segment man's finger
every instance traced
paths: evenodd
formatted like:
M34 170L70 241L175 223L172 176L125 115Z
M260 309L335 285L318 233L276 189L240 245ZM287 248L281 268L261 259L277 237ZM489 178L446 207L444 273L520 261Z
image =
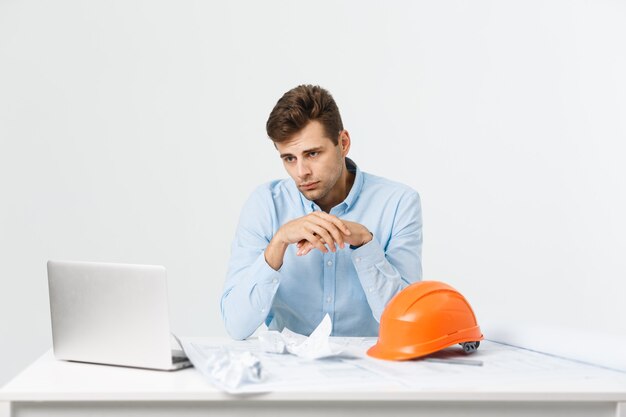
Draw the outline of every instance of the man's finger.
M332 235L333 241L337 243L341 248L345 247L343 235L342 231L333 223L320 216L316 216L316 220L310 220L321 226L325 229ZM333 217L335 216L330 216Z
M325 245L321 243L320 239L315 236L311 233L309 232L307 237L306 238L312 245L324 253L325 253L329 252Z
M312 224L312 230L321 238L320 241L323 241L322 244L326 244L332 252L335 252L336 250L335 242L333 238L330 234L324 227L314 224Z
M344 239L344 235L338 226L331 222L321 218L319 220L324 223L325 228L332 234L334 241L338 243L341 248L345 248Z
M349 229L345 223L344 223L337 217L321 211L316 211L312 213L311 214L323 219L332 223L339 228L342 232L343 233L347 235L350 235L351 233Z
M313 245L310 242L306 241L298 251L297 254L299 256L303 256L307 254L313 249Z

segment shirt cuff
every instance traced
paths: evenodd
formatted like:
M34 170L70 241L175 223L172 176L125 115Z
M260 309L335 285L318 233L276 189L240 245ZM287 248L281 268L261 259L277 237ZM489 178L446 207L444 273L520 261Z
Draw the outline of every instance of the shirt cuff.
M366 270L385 260L385 253L375 237L371 241L353 250L351 255L352 261L357 271L358 272Z
M280 281L281 275L280 271L276 271L269 265L265 259L264 253L262 253L260 257L257 271L258 274L257 279L257 283L264 284L273 284L278 285Z
M265 313L269 312L273 299L281 280L281 273L275 270L268 265L262 252L253 265L248 276L247 288L252 288L256 287L256 291L250 292L250 299L253 309L261 313Z

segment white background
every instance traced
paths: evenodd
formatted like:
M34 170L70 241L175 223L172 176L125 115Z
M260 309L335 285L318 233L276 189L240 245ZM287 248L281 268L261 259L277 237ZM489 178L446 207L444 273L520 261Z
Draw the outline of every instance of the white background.
M424 219L424 278L446 281L459 289L471 302L487 337L508 332L519 336L524 328L568 329L577 334L626 335L625 293L626 179L626 3L617 1L419 2L333 1L301 2L285 1L54 1L0 0L0 385L51 346L46 269L47 259L84 260L158 264L168 267L172 328L183 336L225 335L219 313L219 299L235 225L243 201L258 184L286 175L263 127L276 100L287 90L301 83L321 84L333 93L353 141L351 155L363 170L407 183L421 193Z

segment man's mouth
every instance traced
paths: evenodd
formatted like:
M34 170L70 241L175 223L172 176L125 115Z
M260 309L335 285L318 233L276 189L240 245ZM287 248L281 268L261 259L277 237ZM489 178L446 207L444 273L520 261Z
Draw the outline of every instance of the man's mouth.
M319 180L318 182L313 182L299 185L302 190L311 190L317 187Z

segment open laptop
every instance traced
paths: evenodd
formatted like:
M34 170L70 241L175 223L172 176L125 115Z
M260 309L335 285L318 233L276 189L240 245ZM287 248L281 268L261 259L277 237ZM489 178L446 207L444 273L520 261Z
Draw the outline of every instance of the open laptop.
M161 266L59 261L48 261L47 265L54 355L56 359L164 370L174 370L192 366L181 350L172 350L167 295L166 270Z

